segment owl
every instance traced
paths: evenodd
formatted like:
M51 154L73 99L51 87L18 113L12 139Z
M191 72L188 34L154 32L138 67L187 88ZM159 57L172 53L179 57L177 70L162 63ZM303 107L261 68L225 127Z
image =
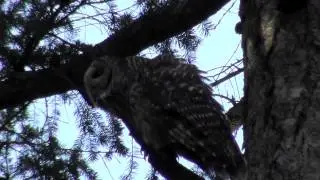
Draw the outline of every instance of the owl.
M123 58L111 57L102 57L94 60L84 75L84 83L86 91L94 105L120 118L128 128L131 134L149 157L150 164L168 179L191 179L192 173L184 170L177 163L177 157L181 156L195 163L211 177L218 179L231 179L245 166L245 162L231 132L230 125L220 105L212 96L212 88L206 84L204 74L196 66L168 55L164 55L151 59L136 56ZM176 168L178 172L170 174L169 167ZM188 175L182 177L183 173Z

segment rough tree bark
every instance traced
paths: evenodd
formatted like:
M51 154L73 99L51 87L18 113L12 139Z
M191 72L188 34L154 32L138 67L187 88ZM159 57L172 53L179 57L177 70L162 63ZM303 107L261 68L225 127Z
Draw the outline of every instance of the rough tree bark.
M245 88L246 106L244 132L246 155L248 163L248 179L253 180L259 179L276 180L295 180L299 179L310 180L320 179L320 0L303 1L263 0L242 0L240 14L242 21L243 47L245 59Z

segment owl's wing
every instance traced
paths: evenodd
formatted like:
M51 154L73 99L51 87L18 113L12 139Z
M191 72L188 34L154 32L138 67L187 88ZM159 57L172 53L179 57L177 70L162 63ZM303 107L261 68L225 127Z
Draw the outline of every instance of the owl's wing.
M169 135L176 143L177 153L196 163L205 170L214 167L214 169L228 167L232 171L242 159L239 149L233 137L228 123L220 105L212 97L211 89L203 81L199 71L195 66L181 63L177 66L154 70L149 80L144 81L146 89L145 88L144 96L149 99L156 106L163 108L162 111L169 116L173 124L169 130Z
M164 174L167 178L178 179L184 179L201 180L201 178L180 164L176 160L177 154L176 149L172 146L174 143L174 139L170 138L169 129L173 129L175 125L173 121L168 117L170 117L167 113L162 110L165 108L158 106L161 104L153 103L151 98L150 100L145 92L146 87L139 83L135 83L130 89L129 94L129 105L132 112L132 118L126 119L124 121L127 125L128 123L132 124L128 128L142 148L148 156L149 161L155 169L156 168L163 176Z

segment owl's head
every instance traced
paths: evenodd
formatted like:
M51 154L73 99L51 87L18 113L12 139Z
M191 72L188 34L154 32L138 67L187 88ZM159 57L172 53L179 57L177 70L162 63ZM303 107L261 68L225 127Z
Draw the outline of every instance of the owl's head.
M100 101L112 95L112 93L119 82L115 82L118 78L115 77L119 76L119 69L116 63L115 59L108 57L103 57L96 60L94 60L85 73L84 78L84 83L85 87L90 99L94 105L95 106L99 105L99 101Z

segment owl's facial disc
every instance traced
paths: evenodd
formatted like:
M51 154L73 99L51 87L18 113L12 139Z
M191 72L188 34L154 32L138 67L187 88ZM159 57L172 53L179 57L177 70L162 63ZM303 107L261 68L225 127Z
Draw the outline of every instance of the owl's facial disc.
M87 92L88 93L93 104L96 106L97 103L109 95L110 95L111 90L112 86L112 71L110 67L106 67L106 66L103 62L99 61L94 61L91 65L87 70L84 77L84 81Z
M98 90L100 90L100 93L98 95L97 100L102 100L111 94L112 86L112 80L113 76L112 71L110 68L106 68L105 67L104 72L100 77L100 88L102 88Z
M92 70L91 77L93 79L97 79L104 75L104 67L101 67L97 66Z

